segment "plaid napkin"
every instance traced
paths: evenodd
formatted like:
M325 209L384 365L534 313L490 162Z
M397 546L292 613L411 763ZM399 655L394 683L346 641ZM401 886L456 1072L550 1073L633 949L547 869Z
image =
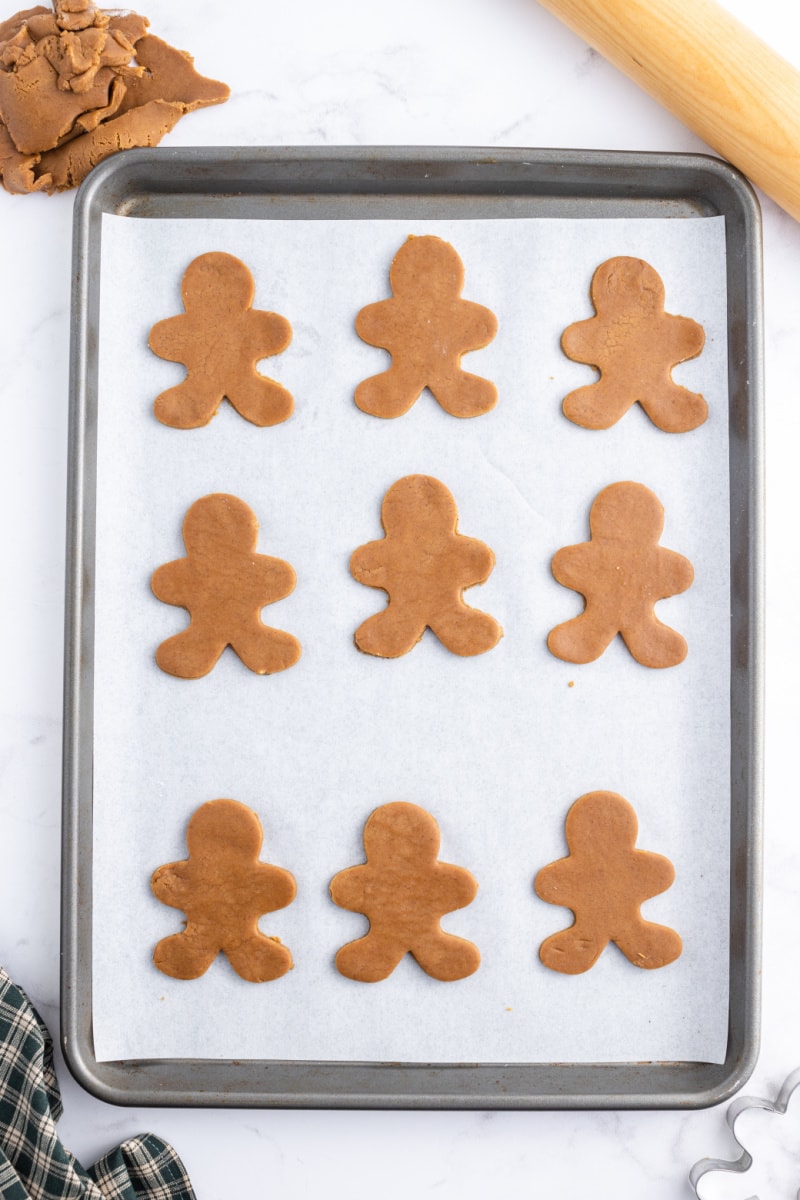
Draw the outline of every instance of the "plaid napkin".
M53 1063L53 1047L48 1030L22 990L16 986L0 966L0 1200L195 1200L195 1195L181 1161L170 1146L151 1134L127 1140L86 1171L60 1142L55 1127L63 1109Z

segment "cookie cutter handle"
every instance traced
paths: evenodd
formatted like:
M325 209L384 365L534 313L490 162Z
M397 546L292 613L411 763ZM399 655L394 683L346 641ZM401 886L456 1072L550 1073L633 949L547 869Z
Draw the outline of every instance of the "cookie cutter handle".
M540 0L538 1L663 105L720 154L744 172L750 179L794 218L800 220L800 73L714 0Z

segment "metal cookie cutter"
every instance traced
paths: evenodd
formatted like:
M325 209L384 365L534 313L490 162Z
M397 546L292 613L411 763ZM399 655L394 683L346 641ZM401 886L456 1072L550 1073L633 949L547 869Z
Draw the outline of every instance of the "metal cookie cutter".
M800 1067L790 1073L781 1087L775 1100L771 1101L761 1097L745 1096L734 1100L729 1106L726 1113L726 1119L736 1143L742 1151L738 1158L730 1161L718 1159L704 1158L693 1164L689 1174L689 1181L697 1197L701 1200L698 1186L702 1177L713 1171L723 1171L735 1173L742 1173L747 1171L753 1163L753 1158L736 1135L735 1125L740 1115L747 1109L759 1109L782 1115L786 1112L793 1093L800 1084ZM758 1196L752 1196L749 1200L759 1200Z

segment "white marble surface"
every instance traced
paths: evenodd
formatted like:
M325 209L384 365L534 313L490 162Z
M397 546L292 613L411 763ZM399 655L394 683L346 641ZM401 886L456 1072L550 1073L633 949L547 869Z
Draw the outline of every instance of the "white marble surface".
M424 144L703 151L708 148L531 0L406 0L401 9L362 0L297 0L292 4L156 0L147 9L155 32L192 51L201 70L233 84L232 101L181 121L168 144ZM3 558L0 628L6 630L0 670L0 961L29 992L55 1032L58 1025L61 692L70 260L72 196L15 198L1 193L2 283L0 484ZM384 1200L428 1193L446 1196L646 1196L650 1200L689 1196L688 1167L701 1156L734 1154L722 1107L703 1112L487 1113L129 1110L108 1106L83 1093L60 1064L66 1111L60 1128L66 1144L87 1163L133 1132L151 1130L173 1142L188 1167L201 1200L249 1194L348 1196L368 1200L378 1179ZM771 1094L800 1059L800 1027L796 999L800 982L800 818L793 762L800 708L795 678L799 665L796 454L800 420L796 364L800 347L800 226L764 199L768 534L767 555L766 802L762 1050L747 1091ZM727 6L800 68L800 17L780 0L725 0ZM750 1196L755 1189L741 1183L724 1194ZM800 1184L800 1161L795 1154L787 1168Z

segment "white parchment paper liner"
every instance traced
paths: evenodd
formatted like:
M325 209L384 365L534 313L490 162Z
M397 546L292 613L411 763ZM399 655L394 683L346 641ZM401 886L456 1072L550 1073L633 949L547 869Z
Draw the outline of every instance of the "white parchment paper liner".
M724 1061L727 1037L729 861L729 512L724 219L634 220L295 221L141 220L105 216L102 234L95 653L93 1027L97 1060L173 1057L442 1062ZM416 472L438 476L455 494L462 532L488 542L498 561L490 580L465 598L501 621L506 635L494 651L468 660L448 654L430 632L407 657L383 662L355 650L353 630L386 599L349 577L351 550L381 535L380 500L395 479ZM396 798L419 803L438 818L443 860L469 867L481 885L476 901L442 923L480 946L482 967L467 980L445 984L429 979L409 956L381 985L358 984L337 975L335 950L366 930L366 919L334 907L326 890L335 871L363 860L360 831L372 808ZM262 615L303 642L301 662L278 676L256 677L228 649L209 677L187 682L160 673L153 658L157 644L186 625L185 611L158 602L148 588L154 567L184 554L180 525L191 502L213 491L231 492L249 503L260 521L259 551L291 561L299 577L295 592ZM256 809L266 832L262 857L295 873L297 901L260 922L294 953L294 971L269 985L248 985L220 957L200 981L173 981L153 968L155 942L182 927L182 914L155 901L148 884L155 866L185 856L185 823L199 804L224 795ZM466 422L450 418L426 392L406 417L386 422L360 413L351 400L356 383L388 366L388 355L359 341L352 326L359 307L388 295L388 266L410 233L442 235L456 247L466 266L465 297L493 308L500 323L495 341L463 360L466 368L496 381L501 399L492 413ZM658 615L687 637L690 655L679 668L651 671L633 661L619 638L596 663L574 667L548 654L547 631L583 608L581 598L554 582L548 564L558 547L588 539L589 506L602 486L628 478L652 487L666 508L663 545L689 557L696 571L690 591L658 605ZM588 286L596 265L617 253L646 258L666 282L667 310L700 320L708 339L701 357L674 370L675 379L707 397L710 419L690 435L664 435L635 407L609 432L584 431L562 417L561 399L596 373L563 357L558 340L567 324L592 315ZM153 398L185 373L147 350L151 324L181 311L180 279L191 258L213 248L241 256L256 276L256 307L283 313L294 326L291 347L259 368L291 389L297 411L283 426L257 430L225 405L208 427L193 431L168 430L151 415ZM685 948L676 964L651 972L632 967L612 944L590 972L574 978L549 972L537 959L540 941L573 919L532 892L536 870L566 853L563 819L575 798L597 788L623 793L639 814L639 847L668 855L677 869L673 888L644 905L644 915L679 931Z

